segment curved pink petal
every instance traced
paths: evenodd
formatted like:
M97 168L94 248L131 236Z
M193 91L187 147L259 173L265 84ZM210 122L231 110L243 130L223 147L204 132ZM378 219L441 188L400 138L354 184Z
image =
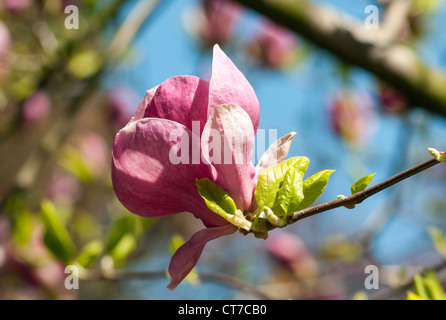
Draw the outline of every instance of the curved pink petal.
M207 113L209 93L209 83L206 81L194 76L176 76L166 80L160 85L145 111L144 118L151 117L171 120L182 124L191 131L192 129L192 121L200 121L200 133L207 119Z
M212 111L202 133L201 144L204 159L214 167L217 175L216 184L228 192L236 204L238 209L245 211L249 209L252 201L255 184L255 169L251 160L255 134L251 120L248 114L240 106L233 104L216 106Z
M171 282L167 287L171 290L175 289L178 285L190 272L196 264L203 250L206 243L217 238L234 233L238 229L234 225L231 224L219 227L207 228L199 231L192 236L191 239L184 244L176 251L171 260L168 270L171 278Z
M142 119L144 116L146 108L152 99L156 92L159 86L157 86L147 91L145 96L141 101L137 107L135 114L135 115L132 119L132 121L134 121Z
M256 167L256 180L258 180L258 176L261 171L268 168L268 167L273 166L285 160L288 154L291 144L296 133L292 132L284 136L279 139L272 144L270 146L266 151L261 157Z
M228 223L225 220L208 209L204 201L198 193L195 183L196 178L212 178L208 166L201 163L191 164L192 156L192 133L181 124L165 119L146 118L137 121L131 122L117 134L114 143L112 155L112 179L114 191L121 202L127 209L136 214L147 217L161 217L185 211L193 213L197 218L201 219L206 226L220 226ZM184 163L174 164L178 159L177 154L184 156Z
M212 73L209 90L209 114L215 106L226 104L236 104L243 108L248 114L251 119L254 130L255 133L259 124L260 112L259 103L253 88L242 73L237 68L233 63L220 48L218 45L215 45L213 51Z

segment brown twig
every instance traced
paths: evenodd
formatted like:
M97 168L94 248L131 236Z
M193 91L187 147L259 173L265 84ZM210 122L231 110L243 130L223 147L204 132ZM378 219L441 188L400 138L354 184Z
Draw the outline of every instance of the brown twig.
M343 198L318 205L296 212L289 218L289 223L293 223L304 218L336 208L343 206L351 208L373 195L390 187L397 183L402 181L431 167L439 163L436 159L432 158L404 171L393 176L392 177L362 191L352 195Z

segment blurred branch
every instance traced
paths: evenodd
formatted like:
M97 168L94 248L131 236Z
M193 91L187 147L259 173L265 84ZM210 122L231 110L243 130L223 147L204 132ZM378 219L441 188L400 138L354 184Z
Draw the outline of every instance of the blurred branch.
M49 62L40 68L39 72L36 76L36 90L44 88L52 77L60 70L64 70L67 65L74 50L80 44L86 42L86 40L102 31L108 22L116 17L119 10L126 0L117 0L112 2L97 13L94 19L88 29L86 28L77 30L76 36L67 39L61 42L53 51L49 53ZM6 139L18 129L25 101L29 97L25 97L20 101L18 101L14 115L5 128L1 128L0 133L0 142Z
M389 84L406 95L412 105L424 108L432 112L446 117L446 76L441 71L432 69L425 65L410 47L398 43L388 44L378 41L376 36L376 30L368 30L361 21L357 21L343 13L341 14L325 6L314 4L304 0L233 0L245 6L254 10L276 22L294 31L320 47L327 50L345 62L363 68Z
M381 46L385 45L389 45L393 42L397 40L398 36L403 29L407 20L411 6L413 0L392 0L387 4L386 11L384 17L380 23L379 29L371 30L364 28L359 28L354 31L362 33L360 36L363 40L368 39L368 41Z
M114 38L104 54L104 59L100 68L91 76L83 81L83 91L75 98L71 100L68 106L60 117L46 132L36 149L29 156L17 174L15 184L9 194L13 193L18 190L28 189L33 186L38 178L39 174L47 161L51 161L54 154L65 141L71 131L76 114L79 112L96 90L99 84L101 78L109 63L121 55L135 37L140 28L153 11L157 4L161 2L160 0L155 0L149 2L145 1L142 11L141 5L137 5L128 16L117 32ZM122 4L123 0L118 0L115 4ZM115 14L117 10L111 10ZM139 17L135 22L135 16ZM125 39L122 37L125 31Z
M128 48L134 37L138 31L151 15L151 14L155 9L163 0L153 0L151 1L144 1L137 3L135 7L121 27L120 27L110 45L108 51L109 58L116 58L122 53L123 49Z
M145 279L159 277L167 277L166 272L162 271L129 272L115 272L110 274L94 270L85 270L85 273L80 275L80 280L93 281L105 280L108 281L122 281L138 279ZM199 273L199 279L218 283L239 289L252 294L261 299L266 299L270 300L274 297L253 285L235 277L223 274L211 273Z
M370 297L370 300L385 300L395 296L401 293L409 290L413 287L414 283L414 279L413 275L410 280L396 287L392 287L385 290L383 290ZM421 270L416 273L423 273L428 270L430 269L436 272L436 273L441 271L445 269L446 267L446 261L442 261L431 267L425 267Z

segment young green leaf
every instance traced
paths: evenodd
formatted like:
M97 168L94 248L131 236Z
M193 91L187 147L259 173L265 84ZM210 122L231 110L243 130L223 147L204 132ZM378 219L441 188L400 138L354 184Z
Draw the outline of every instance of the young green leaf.
M302 178L301 171L291 166L287 171L285 175L283 180L282 185L277 193L277 195L273 209L273 212L275 207L280 206L284 213L287 214L295 211L304 198Z
M317 200L323 192L328 182L330 176L335 170L323 170L311 176L303 181L303 189L304 199L294 211L298 211L307 208Z
M414 277L414 290L416 295L422 299L428 300L430 299L427 293L424 283L423 279L420 274L416 274Z
M64 263L69 264L73 258L76 248L65 226L57 213L53 203L45 199L41 204L41 217L45 227L44 238L44 242L47 248L58 258Z
M425 300L422 298L416 294L410 291L407 294L407 300Z
M123 264L128 255L136 249L137 245L137 240L135 235L131 233L125 233L113 247L108 253L113 259L114 263L118 266Z
M440 228L436 227L431 227L429 230L429 234L434 244L434 246L437 251L442 257L446 259L446 238L443 232Z
M376 174L370 174L361 178L357 181L351 186L351 192L352 196L354 194L362 191L365 190L370 183L373 178Z
M227 213L231 214L235 214L237 209L234 200L230 197L228 193L219 187L207 178L203 178L205 179L196 180L196 184L198 189L199 194L203 197L208 208L214 212L225 218Z
M427 270L424 278L423 281L425 285L426 290L429 296L432 300L446 300L446 294L438 280L438 279L433 270L429 269L430 270Z
M285 175L289 168L293 167L297 170L302 178L309 164L309 159L305 157L293 157L278 164L270 167L260 172L258 182L255 191L255 197L260 211L265 206L272 208L275 203L277 194L282 185Z
M76 260L79 265L85 268L89 268L96 260L99 256L103 252L104 248L102 241L98 240L93 240L88 243L82 248L81 252Z

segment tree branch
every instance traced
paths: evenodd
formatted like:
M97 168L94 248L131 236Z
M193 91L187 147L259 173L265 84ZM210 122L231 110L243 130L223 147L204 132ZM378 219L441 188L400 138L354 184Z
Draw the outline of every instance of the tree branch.
M375 185L355 194L343 198L318 205L296 212L289 218L289 223L293 223L304 218L336 208L343 206L349 208L353 208L355 205L360 203L371 196L392 186L397 183L402 181L431 167L441 162L433 158L419 164Z
M144 279L162 277L166 277L166 271L153 271L131 272L117 272L107 275L98 270L86 270L80 277L81 280L92 281L97 281L101 280L110 281L125 281L137 279ZM261 299L266 299L270 300L274 298L268 293L247 282L235 277L223 274L213 273L199 273L199 279L218 283L245 291L254 295Z
M424 108L432 112L446 117L446 76L438 70L432 69L422 63L416 53L410 47L399 44L381 44L373 34L376 30L367 30L363 23L345 15L341 15L333 10L323 6L314 4L304 0L233 0L256 11L275 22L289 28L318 46L329 51L343 61L352 65L358 66L370 72L407 96L411 105Z

